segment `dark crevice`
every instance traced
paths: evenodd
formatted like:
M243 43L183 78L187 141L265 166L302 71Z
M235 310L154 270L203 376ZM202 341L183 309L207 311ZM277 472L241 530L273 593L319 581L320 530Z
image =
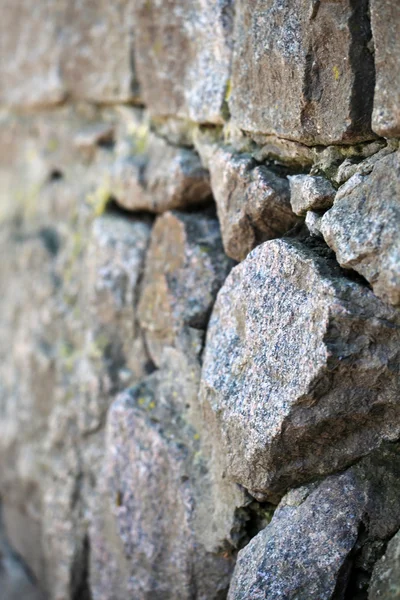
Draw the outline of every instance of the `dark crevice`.
M64 176L63 172L59 169L55 168L50 173L48 177L48 181L51 182L59 181L63 179L65 177Z
M144 211L132 211L125 208L118 204L114 196L110 196L105 209L105 214L109 214L123 217L129 220L142 221L150 224L155 220L155 215L151 213Z
M356 543L347 558L341 569L333 597L333 600L368 600L368 589L374 565L383 555L387 546L387 541L377 540L370 540L368 533L368 522L360 524Z
M60 241L58 233L56 229L52 227L43 227L39 230L38 234L46 249L51 256L57 256L60 248Z
M231 532L231 536L235 546L239 550L245 547L257 534L268 526L274 513L276 506L268 502L258 502L254 500L247 506L236 509L235 518L236 526Z
M350 4L352 9L352 15L349 24L350 31L352 35L352 39L349 56L352 69L355 74L355 80L352 87L351 108L351 122L353 123L352 130L348 132L351 138L353 131L370 131L372 138L376 137L371 128L371 122L373 106L375 83L375 65L374 56L371 50L372 32L370 18L369 0L350 0Z
M86 536L80 553L76 557L73 567L72 592L71 597L72 600L92 600L89 578L90 552L90 546L88 537Z

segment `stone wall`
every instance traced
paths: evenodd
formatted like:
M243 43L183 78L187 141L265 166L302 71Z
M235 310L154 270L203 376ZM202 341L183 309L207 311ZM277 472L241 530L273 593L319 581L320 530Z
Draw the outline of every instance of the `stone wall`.
M0 23L0 501L0 600L330 600L399 599L400 456L400 3L392 0L3 0Z

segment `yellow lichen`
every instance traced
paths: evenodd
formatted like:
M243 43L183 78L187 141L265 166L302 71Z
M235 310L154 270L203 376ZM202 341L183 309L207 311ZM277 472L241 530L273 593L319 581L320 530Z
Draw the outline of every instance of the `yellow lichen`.
M99 187L92 193L87 195L86 199L88 204L92 207L95 218L101 216L105 211L109 202L110 202L112 194L111 193L111 185L108 176Z
M225 99L226 102L228 102L231 96L232 92L232 80L230 79L228 79L226 86L224 99Z
M332 69L335 81L338 81L340 77L340 71L338 67L339 66L335 66L337 65L333 66L333 69Z

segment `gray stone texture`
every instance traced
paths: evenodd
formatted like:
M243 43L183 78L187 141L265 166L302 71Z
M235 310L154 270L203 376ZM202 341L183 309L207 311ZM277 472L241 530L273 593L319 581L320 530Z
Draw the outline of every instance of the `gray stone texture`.
M0 187L0 243L2 255L0 277L2 284L0 329L3 342L0 355L0 485L5 531L13 547L27 563L50 599L61 600L84 594L87 554L86 537L92 497L103 452L102 431L104 415L116 392L146 373L148 358L135 326L135 301L150 229L145 220L131 220L110 215L98 217L92 225L94 215L104 209L103 198L97 188L113 159L108 148L97 145L98 135L92 136L93 143L77 149L75 141L90 130L110 130L110 122L102 124L95 110L80 116L68 109L35 117L6 117L1 122Z
M130 0L118 0L111 3L104 0L56 0L38 0L33 3L28 0L5 0L0 27L1 51L0 80L0 103L15 107L27 108L57 105L70 97L104 103L129 101L135 99L138 93L133 62L133 8Z
M229 107L235 124L248 132L271 134L312 145L338 143L349 143L371 138L370 117L372 109L374 72L373 57L368 46L371 37L368 16L368 1L312 2L305 0L259 0L254 1L238 0L235 4L235 39Z
M319 211L327 209L331 207L333 203L336 191L328 179L320 176L304 175L289 176L290 188L290 203L295 214L303 216L310 210Z
M341 468L380 445L383 440L395 440L400 432L398 395L399 385L399 344L400 334L398 314L382 302L365 286L346 278L324 246L313 240L282 239L266 242L257 248L238 266L233 269L219 293L208 327L202 375L201 401L211 407L211 421L216 420L222 456L226 455L226 470L230 478L247 488L259 499L274 499L292 486Z
M134 3L135 15L135 61L143 98L151 114L155 116L174 116L198 122L221 123L223 107L229 83L232 37L233 0L168 0L167 4L159 0L139 0Z
M211 198L211 192L208 173L203 167L197 154L191 149L173 146L161 138L149 133L146 129L146 125L142 124L136 133L136 145L132 148L128 148L122 156L118 157L111 171L110 191L118 203L125 209L139 211L148 211L159 213L172 209L188 207L209 202Z
M284 498L275 513L270 524L251 541L239 554L229 593L228 600L274 600L279 597L288 600L329 600L335 598L351 598L366 597L370 570L369 557L377 557L382 550L384 541L394 533L400 522L398 449L394 446L363 460L356 466L341 474L329 477L319 485L292 491ZM374 598L398 598L388 594L368 596ZM395 549L389 546L389 558L395 553ZM351 572L353 563L357 571Z
M129 0L94 0L71 0L67 3L63 33L65 47L62 52L61 63L62 76L66 86L74 98L106 103L131 101L138 98L138 86L135 73L133 48L134 38L134 4Z
M368 596L369 600L398 600L400 597L400 533L397 533L389 543L383 557L377 562L372 575Z
M197 393L198 377L181 356L179 363L167 361L160 370L139 385L124 393L115 401L108 415L106 450L103 473L99 489L97 511L91 527L91 587L95 598L122 600L128 595L138 600L149 598L215 599L223 596L228 587L235 556L235 531L238 525L237 507L246 502L244 493L223 481L214 471L210 471L202 437L187 420L187 404L193 402Z
M395 305L400 304L400 185L400 153L396 152L377 161L370 176L355 175L338 191L333 207L323 216L321 229L326 242L335 251L338 262L343 267L356 270L371 284L376 295Z
M97 429L103 420L111 398L118 392L138 380L146 374L147 357L138 328L136 310L139 293L139 281L143 273L145 253L149 242L151 228L149 222L124 218L116 215L106 214L94 220L90 234L85 266L87 273L85 284L85 295L82 299L82 304L86 309L85 325L87 330L85 335L83 353L80 364L82 397L79 408L81 429L85 432Z
M243 260L252 249L263 241L281 236L294 226L298 221L291 208L290 203L289 184L286 178L278 175L265 166L258 163L248 154L238 154L226 147L222 147L214 151L209 160L209 165L212 191L215 198L225 251L230 257L238 261Z
M223 600L367 600L399 598L400 473L400 290L399 9L392 0L4 0L0 26L0 600Z
M164 348L171 347L199 356L202 349L204 333L216 295L232 266L232 262L224 253L217 218L199 213L186 214L178 211L165 213L157 219L152 232L151 241L147 257L141 297L139 304L139 320L145 334L146 341L150 354L156 365L160 364Z
M390 0L371 0L370 4L374 49L376 79L372 120L372 128L379 135L386 137L395 137L400 135L400 72L399 68L400 62L400 5Z

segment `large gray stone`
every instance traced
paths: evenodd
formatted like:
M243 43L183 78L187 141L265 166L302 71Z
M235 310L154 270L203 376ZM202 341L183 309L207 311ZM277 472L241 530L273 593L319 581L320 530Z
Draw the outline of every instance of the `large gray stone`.
M373 57L367 46L371 37L368 19L368 2L364 0L356 3L349 0L338 2L310 2L306 0L258 0L251 2L239 0L235 3L235 41L229 105L234 123L247 132L272 134L311 145L338 143L348 143L371 138L370 121L372 108L374 73Z
M97 511L91 527L91 589L96 600L108 599L123 600L128 596L140 600L149 598L162 599L218 599L226 592L234 562L237 526L240 520L235 509L246 502L243 492L225 482L210 469L201 435L187 420L187 405L196 399L198 378L192 370L186 370L185 358L182 356L175 366L167 365L139 385L122 394L113 405L108 416L106 449L103 473L99 490Z
M118 0L111 2L104 0L73 0L68 2L63 30L64 45L61 60L62 75L65 85L73 97L103 103L132 101L138 97L138 87L135 74L133 50L134 26L133 3L129 0Z
M58 105L68 97L93 101L102 103L131 101L137 98L138 92L133 63L133 8L130 0L120 0L110 3L105 0L55 0L38 0L33 4L28 0L5 1L0 27L1 49L0 81L0 103L13 107L32 108Z
M338 191L333 207L323 216L321 229L326 242L336 253L337 259L341 266L355 270L367 279L372 286L375 293L386 301L396 305L400 304L400 238L399 234L400 222L400 153L395 152L377 162L369 176L355 175Z
M223 252L218 220L214 217L199 213L184 214L176 211L166 213L157 219L152 233L150 246L147 256L143 287L139 305L139 322L144 331L150 354L155 363L159 366L164 348L175 347L198 356L202 349L204 333L216 295L232 266L232 262Z
M28 0L6 1L2 8L2 17L0 27L1 50L0 79L0 103L13 106L21 106L33 107L59 104L66 98L66 90L61 73L60 64L63 48L60 26L64 23L67 0L39 0L33 4Z
M368 596L369 600L399 600L400 596L400 533L397 533L389 543L384 555L376 565L373 572Z
M266 242L257 248L239 265L233 269L220 291L209 323L203 364L201 398L204 405L209 406L220 433L221 454L226 455L227 471L230 478L246 487L259 499L277 497L291 486L341 468L380 445L383 440L394 440L400 434L399 375L399 321L395 311L376 298L368 288L345 277L324 245L313 239L303 240L282 239Z
M136 132L136 144L131 155L127 154L118 158L112 170L110 191L120 205L129 210L144 210L158 213L177 208L183 208L209 201L211 197L211 191L208 172L203 168L197 153L190 149L177 147L169 144L163 139L147 132L144 123L139 129L139 137ZM140 134L142 144L139 143Z
M158 0L138 0L135 4L136 31L135 36L135 60L144 100L151 114L155 116L176 116L198 122L220 123L223 119L221 115L229 81L232 37L232 22L233 0L171 0L166 4Z
M279 597L288 600L329 600L335 598L361 598L366 596L372 561L382 552L384 541L393 534L400 522L398 447L390 448L364 460L344 473L329 477L319 485L292 491L282 501L275 513L270 524L261 532L240 552L228 596L229 600L274 600ZM375 598L399 598L388 593Z
M400 76L399 72L400 58L400 4L389 0L371 0L371 18L375 55L375 67L376 79L372 120L373 130L378 134L385 137L399 136L400 132Z
M239 261L244 259L255 246L264 241L281 236L294 226L298 221L291 208L290 203L289 185L287 179L278 175L268 168L258 164L249 154L236 154L228 148L219 148L212 156L209 161L212 191L215 198L225 251L232 258Z

